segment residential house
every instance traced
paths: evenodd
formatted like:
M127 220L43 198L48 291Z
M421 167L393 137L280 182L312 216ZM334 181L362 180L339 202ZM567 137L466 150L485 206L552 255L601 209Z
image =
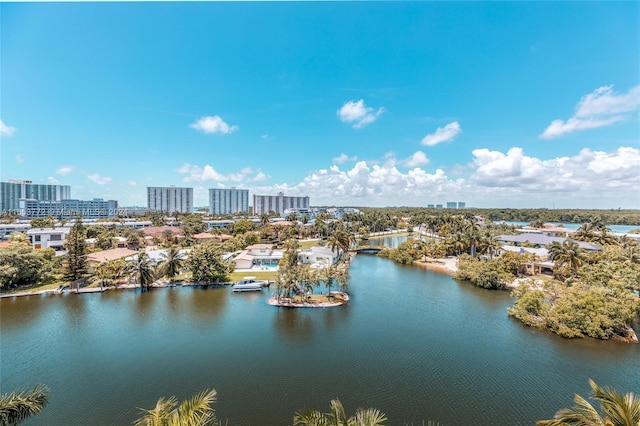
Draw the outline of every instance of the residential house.
M255 244L248 247L237 255L233 260L235 263L236 270L277 270L277 267L284 254L284 250L274 249L272 244Z
M137 253L137 251L124 248L115 248L113 249L105 250L88 254L86 258L89 273L95 273L95 270L98 265L103 263L112 261L114 260L126 258L133 255Z
M39 249L52 248L57 251L64 250L64 243L66 238L69 233L71 228L67 227L59 227L57 228L35 228L29 229L26 233L28 238L34 249Z
M342 253L338 248L333 250L328 247L323 247L315 246L305 250L301 250L298 254L298 259L304 264L308 264L314 268L321 268L330 266L337 263Z

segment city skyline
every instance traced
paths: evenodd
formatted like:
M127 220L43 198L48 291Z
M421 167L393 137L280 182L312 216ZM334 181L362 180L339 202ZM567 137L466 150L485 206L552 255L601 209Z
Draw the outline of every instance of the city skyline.
M57 183L71 186L74 198L89 200L94 198L115 199L123 206L146 205L146 187L194 187L193 207L209 205L209 188L243 188L253 193L311 197L314 205L359 206L416 206L460 200L473 207L554 208L640 208L639 61L638 2L504 3L500 2L204 3L1 3L0 18L3 105L0 114L0 180L29 179L35 184Z

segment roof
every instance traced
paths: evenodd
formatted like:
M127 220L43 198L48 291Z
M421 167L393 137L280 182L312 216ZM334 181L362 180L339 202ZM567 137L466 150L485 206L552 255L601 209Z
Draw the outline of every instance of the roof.
M533 254L537 257L544 258L548 257L548 250L545 248L538 248L520 247L505 245L500 248L505 251L514 252L518 253L523 252Z
M528 234L512 235L500 235L496 237L499 241L518 243L530 242L529 243L545 246L555 242L563 243L566 240L574 241L582 248L586 250L602 250L602 247L595 244L570 239L562 237L553 237L542 234L536 234L526 233Z
M71 231L69 227L57 227L55 228L33 228L26 231L27 235L42 234L59 233L63 233L67 234Z
M216 235L206 232L202 232L204 233L200 233L193 235L193 238L198 239L212 239L216 238Z
M137 251L124 248L116 248L114 249L104 250L87 255L87 262L101 263L119 259L124 257L131 256L137 253Z
M165 226L158 226L154 227L150 227L144 228L142 230L145 235L152 236L162 236L163 232L168 230L172 232L173 234L177 234L181 235L184 231L179 227Z

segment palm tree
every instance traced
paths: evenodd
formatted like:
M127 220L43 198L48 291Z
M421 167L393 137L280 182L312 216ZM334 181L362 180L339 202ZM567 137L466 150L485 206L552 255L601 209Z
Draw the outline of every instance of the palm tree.
M30 417L38 413L45 407L48 402L49 394L49 390L46 386L39 384L31 391L23 391L0 395L0 426L16 425Z
M160 398L154 408L149 410L145 409L140 409L144 415L133 423L136 426L180 426L184 425L193 426L200 426L213 425L217 423L214 408L210 406L216 401L216 390L206 390L197 394L190 399L183 401L178 407L178 403L174 395L167 399Z
M260 217L260 221L262 225L262 226L266 226L270 223L270 219L269 215L265 212L263 212Z
M101 263L96 268L96 272L91 280L99 284L101 289L105 286L110 286L113 282L113 272L110 263Z
M585 261L585 257L584 252L576 242L571 240L565 240L561 244L556 241L549 246L549 251L550 259L553 260L556 266L567 265L575 275L579 267L583 265Z
M353 416L347 417L346 412L342 404L339 400L336 399L331 401L330 406L332 410L328 413L322 413L316 410L301 412L296 412L294 416L294 425L315 426L374 426L383 425L387 419L385 414L379 410L374 408L362 409L358 408Z
M628 265L634 263L640 263L640 244L634 240L626 236L625 236L620 240L619 244L622 250L622 253L619 259Z
M590 379L589 383L592 389L591 395L591 399L599 401L601 409L604 413L604 417L584 398L576 394L574 398L576 405L571 408L566 408L559 410L551 420L543 420L536 422L540 426L636 426L640 425L640 399L631 392L624 395L615 389L606 386L602 387L598 386L594 381Z
M160 253L163 260L162 270L162 274L167 276L172 283L174 277L175 277L179 274L183 264L184 257L177 247L171 246L166 253Z
M142 289L148 289L154 279L153 269L149 261L148 255L142 250L137 256L137 258L131 268L131 273L134 277L134 278L140 285Z

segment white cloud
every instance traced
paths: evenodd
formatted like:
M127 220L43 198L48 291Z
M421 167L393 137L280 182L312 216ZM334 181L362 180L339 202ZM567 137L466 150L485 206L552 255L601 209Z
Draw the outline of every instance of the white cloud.
M362 99L356 101L348 101L337 111L337 115L342 122L351 123L353 128L361 128L372 123L380 117L386 110L382 107L376 111L371 107L367 107Z
M332 163L337 164L341 164L346 162L357 161L357 156L350 157L346 154L342 153L338 156L332 159Z
M448 124L444 127L438 127L435 133L429 134L424 137L421 142L422 145L430 146L434 146L440 143L452 140L462 131L460 124L456 121L455 121Z
M69 166L62 166L56 170L56 174L60 175L65 176L69 174L73 171L73 168Z
M96 173L91 174L87 175L87 178L94 183L100 185L104 185L109 183L113 181L111 177L107 177L101 176Z
M214 133L219 133L226 134L231 133L239 129L239 127L235 125L231 126L224 121L220 116L217 115L213 116L208 116L202 117L195 122L190 125L191 128L201 131L207 134Z
M128 183L129 186L137 186L137 182L133 181L134 180L129 180Z
M613 92L613 85L603 86L588 94L582 97L575 109L575 113L573 117L569 118L566 122L560 119L553 120L540 136L542 139L553 139L572 132L607 126L630 118L630 114L640 106L640 85L633 87L625 94L618 94Z
M203 167L186 163L177 169L177 173L189 175L182 179L183 182L206 182L211 181L236 183L245 181L252 182L262 181L267 179L270 177L260 171L256 171L249 167L244 168L237 172L233 172L226 175L218 172L211 166L207 164Z
M19 154L15 156L15 162L17 163L21 163L25 162L25 157L23 155Z
M276 138L273 136L271 136L267 134L263 134L262 136L261 134L261 138L265 140L272 140Z
M249 179L248 181L251 182L262 182L267 180L270 179L270 176L262 172L258 172L254 177Z
M472 152L474 158L473 165L475 169L469 180L475 186L489 188L494 192L508 191L522 197L544 197L563 200L568 203L574 202L578 199L589 199L596 204L605 199L617 198L619 202L631 203L637 208L640 201L637 197L629 199L631 194L638 194L640 190L640 149L629 147L621 147L612 152L591 151L588 147L571 157L561 157L544 160L526 156L521 148L513 147L506 154L485 149L479 149ZM617 190L612 193L613 187Z
M47 184L55 185L59 184L59 182L56 178L52 177L47 177L46 180Z
M518 207L523 208L552 207L554 202L557 207L586 208L640 208L640 200L637 196L640 191L640 148L622 147L610 152L594 151L587 148L572 156L551 158L537 158L526 155L522 148L514 147L505 152L480 149L472 151L472 160L468 165L454 167L457 177L453 177L441 169L430 171L417 165L403 174L396 166L395 162L407 166L412 160L423 161L422 155L417 153L401 161L396 160L392 153L386 154L380 165L370 161L359 161L351 167L343 168L335 163L326 169L316 170L305 177L298 183L251 187L251 193L274 194L281 191L287 195L308 195L312 205L391 206L424 206L429 203L445 203L449 201L465 201L468 206L487 207Z
M402 163L404 166L412 168L415 167L428 164L430 161L423 151L417 151L411 156L402 161Z
M0 135L3 136L12 136L17 130L17 128L10 126L6 125L0 118Z

